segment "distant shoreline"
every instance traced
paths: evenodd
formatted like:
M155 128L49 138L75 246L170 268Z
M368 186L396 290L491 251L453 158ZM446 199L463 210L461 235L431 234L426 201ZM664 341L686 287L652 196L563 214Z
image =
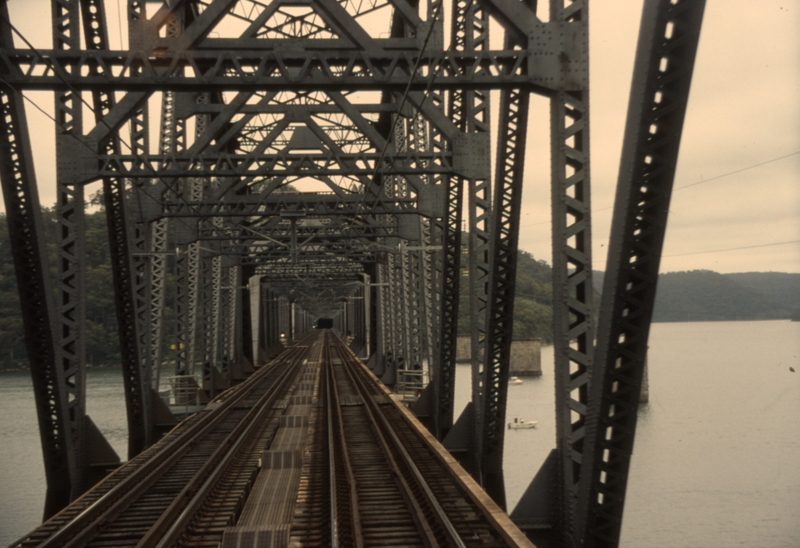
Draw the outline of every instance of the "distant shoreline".
M668 320L662 319L656 320L652 320L651 323L699 323L722 322L734 322L777 321L799 321L788 317L782 318L735 318L713 319L700 319L678 320Z
M110 365L87 365L87 369L92 370L117 369L122 367L120 364L112 364ZM0 367L0 373L22 372L26 372L30 371L30 367L22 367L6 368Z

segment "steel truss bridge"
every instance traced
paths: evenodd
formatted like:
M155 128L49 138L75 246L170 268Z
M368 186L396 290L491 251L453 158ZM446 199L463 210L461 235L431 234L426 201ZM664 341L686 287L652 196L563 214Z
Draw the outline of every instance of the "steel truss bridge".
M158 393L165 341L165 302L174 301L178 353L174 376L186 384L197 373L209 398L245 380L254 369L309 332L314 319L327 318L378 378L399 393L425 388L411 408L436 439L462 451L455 456L499 507L505 509L502 457L520 215L530 94L550 98L553 296L557 437L555 447L510 517L541 546L616 546L619 538L642 374L668 208L705 0L645 0L631 94L602 301L592 302L588 36L588 0L550 0L545 21L534 0L179 0L126 2L128 50L112 50L103 0L51 0L52 49L36 48L15 26L5 1L0 4L0 171L34 385L48 487L44 517L55 515L96 481L106 442L85 411L84 250L85 185L101 180L107 218L129 429L129 460L157 443L170 416ZM34 90L52 91L55 103L58 284L50 284L32 146L22 94ZM453 412L456 334L461 270L468 271L473 399L457 421ZM490 33L502 32L502 48L490 47ZM174 276L174 294L168 295L168 276Z

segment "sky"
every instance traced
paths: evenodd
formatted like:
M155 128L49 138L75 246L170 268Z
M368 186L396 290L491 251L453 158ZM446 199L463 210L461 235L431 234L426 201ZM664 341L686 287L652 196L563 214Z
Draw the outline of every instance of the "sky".
M661 272L702 269L720 272L773 271L800 273L800 31L800 0L707 0L706 9L682 140L661 266ZM643 0L591 1L590 6L590 77L593 268L601 271L604 267L634 57ZM549 110L547 98L535 96L531 102L525 182L519 248L551 263L549 167ZM55 202L53 122L27 103L42 204L50 206ZM49 12L49 0L9 0L11 20L37 47L51 48L49 26L42 27L42 12ZM117 19L116 5L125 5L125 0L106 0L114 49L121 46L118 29L126 25ZM53 95L41 92L25 94L45 111L52 112ZM493 43L503 40L499 28L493 31ZM538 2L544 19L547 2Z

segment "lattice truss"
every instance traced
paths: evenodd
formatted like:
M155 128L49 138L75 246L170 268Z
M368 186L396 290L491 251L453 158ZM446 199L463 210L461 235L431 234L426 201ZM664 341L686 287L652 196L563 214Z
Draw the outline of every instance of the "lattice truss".
M512 0L487 2L323 1L172 0L161 5L134 0L127 1L128 50L110 49L106 8L101 0L57 0L53 2L53 48L15 47L11 22L5 13L1 77L12 102L21 90L44 89L55 91L57 108L59 213L61 222L59 308L51 311L61 325L51 357L42 357L64 388L66 407L42 412L71 424L64 447L76 454L84 434L82 264L84 185L102 179L111 229L120 331L127 337L123 355L134 454L153 441L152 390L158 387L165 331L174 332L178 374L191 374L198 363L227 372L229 364L258 358L238 337L277 338L260 324L282 316L263 303L292 302L315 314L341 317L343 330L355 329L356 343L375 350L384 380L393 385L409 370L435 371L440 411L434 412L433 426L442 438L452 423L453 353L438 354L437 347L454 348L454 322L440 330L438 318L457 318L458 278L453 276L453 249L459 248L461 204L481 210L471 217L469 232L481 235L480 264L473 265L484 294L473 307L481 345L489 332L491 285L509 273L491 274L489 255L492 181L489 153L489 88L543 92L586 87L586 54L578 48L562 56L563 44L581 29L543 24L526 4ZM482 379L495 365L477 364L479 387L490 386L488 413L505 413L495 396L499 383ZM504 50L492 51L488 46L490 11L509 33ZM167 271L173 270L175 326L164 326ZM81 491L81 464L70 461L70 497ZM476 415L474 431L503 421ZM246 291L267 291L274 299L245 298ZM501 170L517 162L519 145L510 158L500 160ZM478 201L462 199L463 190L478 188ZM445 47L445 20L449 20L452 45ZM26 244L39 245L35 231L28 231ZM82 119L88 106L95 120Z
M557 446L540 485L557 486L546 516L535 519L523 509L519 522L548 523L557 539L571 542L588 520L602 521L587 501L592 476L581 468L605 441L592 432L590 452L585 445L593 352L590 211L587 0L550 0L548 22L538 19L535 0L169 0L162 3L126 0L128 48L112 50L105 3L101 0L52 0L53 48L38 48L23 39L2 3L0 44L1 172L28 338L43 343L30 349L49 480L48 512L56 511L88 486L86 446L93 430L85 417L83 303L84 185L103 180L122 346L132 457L156 439L154 409L166 331L175 332L177 374L190 374L200 365L213 393L216 370L232 383L271 345L303 333L313 316L333 317L384 383L399 386L418 373L431 382L414 409L441 441L457 430L470 435L450 444L468 449L461 461L501 506L505 505L502 464L506 395L513 317L514 281L530 93L546 95L551 103L552 193ZM60 226L58 308L48 288L38 202L22 91L53 90L56 104L58 215ZM454 428L453 401L461 255L466 246L469 271L473 397L462 428ZM163 325L169 271L175 278L175 326ZM681 14L702 0L646 0ZM502 48L492 50L490 29L503 33ZM497 127L494 168L491 157L492 127ZM499 120L491 123L493 89ZM608 402L599 394L591 410ZM607 465L602 460L592 464L593 473Z

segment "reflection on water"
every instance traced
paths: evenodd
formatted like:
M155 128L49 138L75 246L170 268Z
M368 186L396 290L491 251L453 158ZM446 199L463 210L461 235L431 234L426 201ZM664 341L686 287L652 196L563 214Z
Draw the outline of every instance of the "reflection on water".
M790 366L800 371L800 322L770 321L654 324L650 342L650 402L640 407L622 534L622 546L630 548L690 547L719 548L742 545L766 548L800 547L800 372L791 373ZM30 377L27 373L0 373L0 522L0 546L10 544L38 524L41 517L45 485ZM543 376L509 387L507 417L539 421L535 430L506 430L505 470L509 508L513 508L555 443L555 424L552 347L542 348ZM120 370L90 370L87 375L88 411L119 455L125 458L127 451L124 395ZM456 416L470 397L469 366L459 365L456 380Z

